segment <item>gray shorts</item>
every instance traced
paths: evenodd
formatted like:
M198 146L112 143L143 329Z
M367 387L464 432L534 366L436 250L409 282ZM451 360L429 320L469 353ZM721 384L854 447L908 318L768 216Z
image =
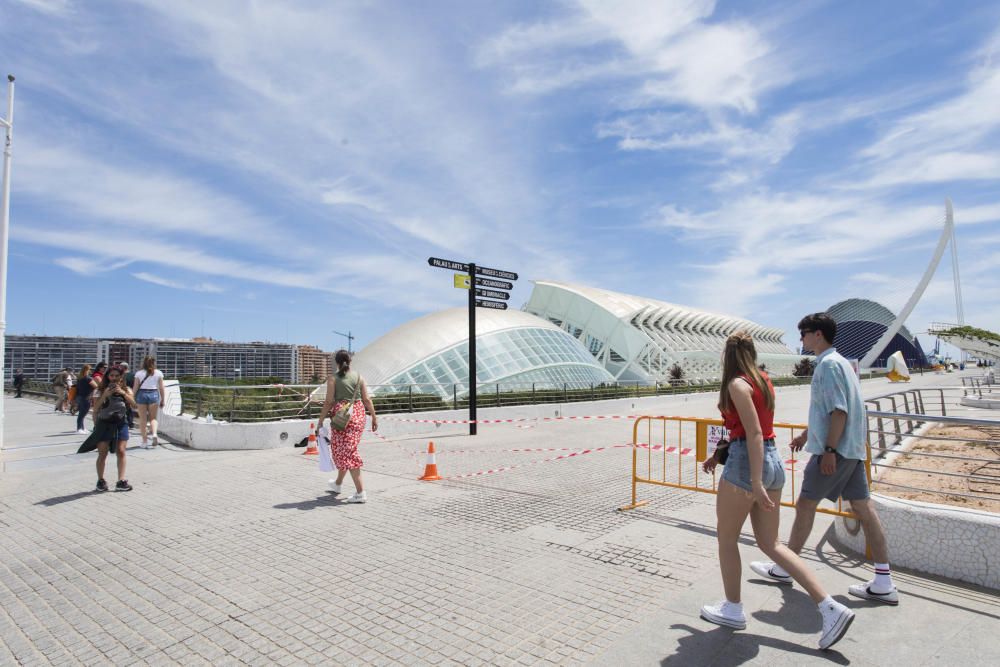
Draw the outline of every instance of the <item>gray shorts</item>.
M830 475L823 475L820 469L821 455L812 455L805 468L800 495L810 500L819 501L824 498L836 502L840 497L847 501L869 499L869 488L865 468L865 461L845 458L836 453L836 471Z

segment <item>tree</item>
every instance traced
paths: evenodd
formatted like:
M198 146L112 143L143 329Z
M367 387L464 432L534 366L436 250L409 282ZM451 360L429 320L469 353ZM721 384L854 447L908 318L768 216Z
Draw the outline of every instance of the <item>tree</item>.
M797 377L809 377L813 375L815 364L813 360L807 357L803 357L795 366L792 374Z
M675 362L669 370L669 377L673 380L679 380L683 379L685 373L683 368L679 364Z

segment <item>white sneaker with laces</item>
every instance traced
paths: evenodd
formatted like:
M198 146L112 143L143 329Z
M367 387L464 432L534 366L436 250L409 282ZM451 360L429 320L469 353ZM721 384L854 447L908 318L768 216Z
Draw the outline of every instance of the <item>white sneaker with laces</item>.
M362 504L367 502L367 496L365 490L354 494L346 499L345 503L353 503Z
M701 608L700 616L704 619L716 624L742 630L746 628L746 618L741 603L735 603L725 600L713 605L706 605Z
M897 606L899 602L897 589L894 585L889 592L884 593L880 593L873 591L874 579L865 583L852 585L849 588L849 593L854 596L859 598L876 601L885 604L893 606Z
M76 434L80 435L88 433L87 432L87 431L83 429L78 429L76 432Z
M328 483L329 490L334 494L339 494L341 491L341 485L336 483L335 479L331 479Z
M140 448L144 449L148 449L149 447L148 442L147 440L143 440L140 445Z
M823 630L819 642L819 648L825 650L837 643L845 635L855 616L854 612L842 604L835 601L832 601L821 606L820 610L823 618Z
M766 579L779 583L789 585L793 583L792 576L776 574L774 570L776 563L767 561L755 561L750 564L750 568L757 574Z

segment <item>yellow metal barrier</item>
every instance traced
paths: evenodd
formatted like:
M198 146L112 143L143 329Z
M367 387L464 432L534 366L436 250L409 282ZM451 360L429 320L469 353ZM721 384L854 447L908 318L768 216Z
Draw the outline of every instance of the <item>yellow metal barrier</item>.
M701 463L708 458L709 426L723 426L722 419L672 416L639 416L633 424L632 488L631 503L618 509L624 511L646 505L649 501L637 501L637 484L645 484L670 487L691 491L715 494L717 490L716 473L706 474L701 469ZM787 477L790 482L783 491L781 506L794 507L796 496L796 473L801 463L787 445L797 432L806 428L805 424L775 422L774 428L779 450L790 454L785 460ZM850 518L857 518L853 513L843 508L842 501L838 500L836 508L820 507L818 512ZM669 456L676 456L676 480L668 481L668 460ZM871 453L869 447L866 474L871 484ZM645 443L639 440L640 427L645 421L646 437ZM689 472L685 477L684 460L689 461ZM640 461L640 450L645 450L645 461ZM676 429L676 440L668 436L668 431L672 435ZM672 461L669 465L672 472L674 466ZM692 441L695 446L686 448Z

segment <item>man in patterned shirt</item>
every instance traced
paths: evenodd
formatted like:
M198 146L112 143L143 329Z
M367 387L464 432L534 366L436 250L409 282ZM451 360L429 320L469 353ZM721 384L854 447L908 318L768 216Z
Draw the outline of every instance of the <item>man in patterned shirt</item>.
M859 518L875 561L875 577L869 582L849 586L849 594L893 606L898 605L898 593L892 582L885 534L870 496L865 468L867 427L865 409L859 380L851 365L832 345L836 332L836 323L827 313L816 313L805 317L798 323L803 349L817 354L812 378L808 428L791 441L791 448L796 451L804 449L812 455L806 466L788 547L799 554L812 529L817 508L823 497L835 502L840 498L849 502L852 510ZM751 569L764 578L791 585L792 578L775 563L758 561L751 564Z

